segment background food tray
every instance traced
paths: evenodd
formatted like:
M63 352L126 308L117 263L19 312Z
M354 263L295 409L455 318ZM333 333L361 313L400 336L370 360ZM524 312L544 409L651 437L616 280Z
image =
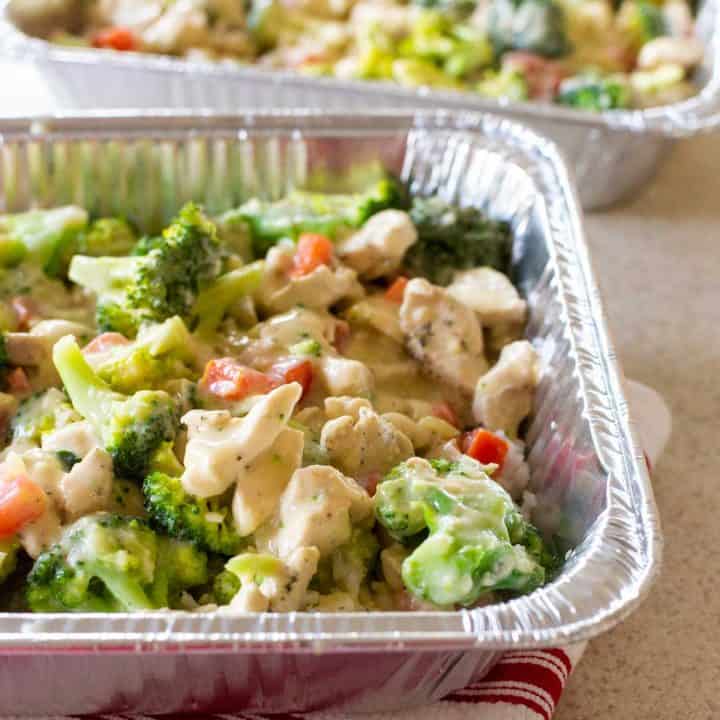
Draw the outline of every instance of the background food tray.
M704 0L698 15L697 34L707 47L705 61L694 78L703 91L690 100L648 110L618 110L597 114L535 102L513 102L485 99L470 93L404 88L393 84L304 77L292 73L136 53L121 53L91 49L62 48L23 34L13 25L9 10L13 0L0 0L0 55L31 61L39 67L60 110L67 111L107 108L166 108L207 109L217 112L229 112L300 107L319 107L332 111L379 109L438 108L466 111L495 111L527 123L559 144L577 180L579 196L585 209L604 207L629 196L647 181L674 138L687 136L715 126L720 103L719 0Z
M0 210L76 202L97 213L124 213L146 230L157 229L186 199L202 200L210 211L225 209L250 196L276 197L295 187L338 188L345 177L364 185L381 166L401 175L413 194L439 193L448 200L474 205L510 222L514 230L513 273L530 306L528 335L540 353L543 370L528 438L531 485L538 498L537 523L575 549L558 578L550 585L514 601L460 612L229 615L160 612L128 615L0 615L0 714L45 714L132 710L150 713L200 709L218 712L241 706L258 711L284 711L331 706L358 709L386 709L435 700L487 671L502 649L567 643L603 632L628 614L645 594L659 563L660 530L643 457L635 438L588 258L574 192L555 146L529 130L493 116L436 114L401 115L253 115L233 117L100 117L0 123Z

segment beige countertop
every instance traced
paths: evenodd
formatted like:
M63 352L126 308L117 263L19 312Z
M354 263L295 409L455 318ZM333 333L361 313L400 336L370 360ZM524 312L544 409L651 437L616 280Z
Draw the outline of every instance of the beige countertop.
M586 230L611 329L627 375L661 391L673 413L673 435L652 476L666 543L662 573L642 607L618 628L591 642L560 703L555 720L709 720L720 717L720 598L717 583L720 571L720 257L720 135L679 143L651 185L629 205L586 217Z

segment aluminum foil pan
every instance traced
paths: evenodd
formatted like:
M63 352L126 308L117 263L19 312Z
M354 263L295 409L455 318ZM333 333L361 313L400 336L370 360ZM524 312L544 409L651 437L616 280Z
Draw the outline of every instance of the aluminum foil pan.
M467 93L422 89L406 89L392 84L303 77L292 73L189 60L156 55L62 48L25 35L12 24L12 0L0 0L0 54L33 62L41 69L58 108L67 111L104 108L165 108L208 109L218 112L304 107L319 107L332 111L415 108L497 112L527 123L559 144L577 180L579 195L584 209L605 207L627 197L646 183L671 144L671 138L684 137L716 126L720 108L720 0L704 0L699 13L696 32L708 48L704 62L694 78L702 91L690 100L654 109L587 113L536 102L511 102L486 99Z
M528 437L531 486L538 498L536 522L574 548L557 580L532 594L506 603L458 612L230 615L163 612L128 615L0 614L0 713L53 714L129 710L145 712L246 709L257 711L288 711L331 706L356 709L387 709L434 700L484 674L503 650L576 642L609 629L639 604L657 570L661 545L657 515L644 462L623 397L622 380L590 266L574 190L555 145L531 131L499 117L470 114L410 114L342 115L298 113L292 115L105 117L0 122L0 209L8 211L75 201L98 213L124 212L146 230L156 229L188 198L203 202L212 211L225 209L252 195L275 197L296 186L338 187L338 178L355 178L364 186L369 175L383 167L403 177L413 194L439 193L447 199L484 208L491 216L508 220L514 229L513 273L531 308L528 335L541 354L543 371Z

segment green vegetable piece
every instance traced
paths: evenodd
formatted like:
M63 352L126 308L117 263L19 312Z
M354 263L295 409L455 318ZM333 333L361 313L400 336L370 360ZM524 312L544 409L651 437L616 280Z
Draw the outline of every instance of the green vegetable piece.
M471 207L463 208L447 203L439 197L414 198L410 214L418 232L418 241L409 248L404 258L403 265L410 274L425 277L435 284L446 285L451 282L453 273L457 270L474 268L480 266L490 266L502 272L508 272L512 242L510 226L506 223L488 219L480 210Z
M128 222L121 218L101 218L91 223L87 231L79 235L75 252L79 254L98 257L103 256L122 256L130 254L138 241L134 231Z
M176 409L171 397L164 391L143 390L129 396L114 392L91 368L72 336L65 336L54 345L53 360L74 408L96 428L106 449L112 457L115 474L122 477L142 479L147 473L155 453L161 448L162 443L173 441L178 423Z
M58 450L55 454L65 472L69 472L75 465L81 461L81 458L77 456L74 452L67 450Z
M17 566L18 554L20 546L18 541L14 538L0 540L0 585L13 573Z
M361 227L369 217L387 208L400 207L403 202L402 190L396 182L390 179L382 179L366 192L357 194L330 194L300 191L294 191L285 198L275 202L266 202L255 199L248 201L235 212L246 221L250 229L254 253L258 256L264 256L268 249L280 239L288 237L295 239L304 232L324 234L334 239L341 230Z
M212 587L212 598L216 605L228 605L239 591L241 586L240 580L237 575L227 570L223 570L215 577Z
M30 609L36 612L126 612L156 609L175 605L179 594L187 588L207 583L207 556L191 545L160 537L141 519L103 513L85 516L66 528L59 542L37 559L27 579L27 599Z
M236 210L231 210L224 213L215 219L219 241L226 248L229 253L238 257L245 263L250 263L253 259L252 243L250 229L244 219L238 215Z
M67 206L46 210L33 210L18 214L0 216L0 265L6 264L13 265L24 259L43 269L45 273L53 277L62 276L66 270L69 257L73 253L78 235L87 227L88 219L86 211L76 206ZM24 246L25 252L19 249L20 242Z
M27 249L24 243L20 240L16 238L4 236L0 236L0 266L5 267L13 267L19 264L27 256Z
M484 96L492 98L504 98L514 101L523 101L528 99L528 85L523 75L519 72L512 70L502 69L498 72L494 71L489 71L484 75L482 80L476 85L476 91Z
M400 84L409 87L421 87L425 86L459 90L463 87L430 61L417 58L407 58L394 61L392 67L393 79Z
M602 78L598 76L587 75L585 76L576 76L563 81L560 87L556 102L560 104L580 109L592 111L603 111L629 107L632 99L632 91L626 79L620 75L614 75Z
M331 557L333 579L336 586L350 594L353 598L357 598L361 587L368 577L375 565L380 549L378 541L372 531L364 528L354 528L350 540L335 551Z
M184 489L179 477L156 471L146 477L143 486L147 510L154 524L173 537L193 542L199 548L223 555L230 556L235 555L245 543L235 530L229 505L221 498L212 498L206 499L193 496Z
M617 17L617 24L621 35L625 36L633 48L638 50L646 43L655 38L668 34L668 29L662 9L653 3L642 0L626 0L621 4Z
M567 54L571 49L567 34L565 14L561 5L553 0L492 0L488 17L488 34L497 54L512 50L520 50L534 53L547 57L559 57Z
M317 340L310 338L297 343L291 346L289 350L292 355L310 357L318 357L322 355L322 345Z
M251 579L255 584L260 585L267 577L283 577L286 573L286 568L283 562L278 558L272 555L263 553L244 553L231 558L226 564L226 569L238 577L241 581Z
M71 262L69 276L72 281L94 292L97 296L97 323L100 329L120 332L132 338L143 323L161 322L176 315L188 321L199 292L220 274L223 262L223 253L215 227L195 205L189 203L181 211L177 219L163 232L163 236L146 254L127 257L90 257L77 254Z
M21 443L26 440L29 444L40 445L43 435L80 420L81 416L76 412L65 394L56 388L51 388L45 391L35 394L23 400L11 421L11 434L13 443Z
M226 314L230 306L244 296L252 295L260 285L264 269L264 261L258 261L251 264L231 271L221 276L208 287L199 293L193 312L193 318L196 323L195 330L199 336L204 337L215 332Z
M523 520L506 491L486 474L482 465L467 457L456 463L431 463L416 457L396 467L378 487L375 497L376 515L380 523L399 541L417 545L402 565L403 582L415 596L442 606L453 605L471 606L485 593L502 590L524 593L539 587L546 580L545 556L539 534Z
M117 345L103 352L92 353L87 357L97 375L114 390L128 394L144 389L162 388L168 381L197 376L199 370L195 369L197 342L190 333L181 318L175 316L159 324L143 326L134 342L126 345Z

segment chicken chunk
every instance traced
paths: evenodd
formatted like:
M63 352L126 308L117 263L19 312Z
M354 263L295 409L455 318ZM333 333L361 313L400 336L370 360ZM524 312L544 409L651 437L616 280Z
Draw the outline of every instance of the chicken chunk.
M317 569L320 553L316 547L300 547L292 552L283 563L278 561L278 567L275 572L269 573L259 579L256 574L244 573L240 576L241 588L228 607L228 612L290 612L302 609L305 605L308 586Z
M407 249L417 241L417 231L409 215L401 210L388 209L380 212L370 218L359 231L349 236L338 244L337 251L339 257L365 279L374 279L392 274L398 269Z
M240 465L232 506L233 520L240 536L250 535L267 519L271 516L294 471L301 466L304 442L304 433L286 427L279 433L271 446L255 458Z
M357 360L341 357L324 356L317 359L314 364L318 379L327 394L334 396L370 396L373 390L374 382L373 374L365 364Z
M447 287L447 292L457 300L476 311L483 327L509 323L524 323L528 305L520 297L516 289L506 275L490 267L481 267L474 269L455 273L452 283Z
M361 298L364 294L364 289L357 279L356 271L338 264L333 267L321 265L305 275L293 278L289 272L292 266L293 246L277 245L268 252L265 275L257 296L260 305L269 313L281 313L297 306L320 310L324 310L342 300L352 300Z
M332 352L334 343L340 327L344 323L328 313L304 308L294 308L287 312L270 318L257 327L258 335L261 340L269 341L281 348L286 349L308 338L317 341L325 352Z
M35 449L23 454L22 458L17 455L12 455L6 462L19 463L32 481L41 487L46 496L45 509L42 515L34 521L25 525L18 534L21 545L31 558L35 558L59 539L61 532L62 510L62 497L60 489L60 483L63 476L63 471L62 467L54 454Z
M141 2L134 0L98 0L94 7L90 11L93 15L93 19L99 24L113 25L135 29L140 29L146 27L160 17L163 11L165 3L161 0L145 0Z
M321 433L321 445L329 455L331 462L348 475L357 476L365 476L372 472L385 473L395 465L413 455L414 450L412 441L395 425L368 408L360 408L357 417L347 415L328 421L324 426Z
M539 380L539 360L536 352L528 341L523 340L511 343L504 348L496 365L478 380L473 401L473 414L476 421L491 430L502 430L511 438L516 438L519 424L531 412L534 392Z
M229 614L238 613L261 613L269 611L270 602L268 597L262 593L261 589L254 582L248 582L241 585L240 589L233 598L228 606L220 608L221 612Z
M241 475L244 467L271 446L279 434L285 429L294 409L302 394L302 388L299 383L291 383L281 386L261 398L244 418L234 418L226 411L210 411L192 410L183 417L183 422L188 428L188 439L184 457L185 469L182 478L183 487L189 492L200 497L209 497L225 492Z
M403 302L400 311L400 321L408 351L422 364L425 371L454 386L466 394L471 394L479 376L486 372L488 367L484 354L482 328L474 312L451 296L442 288L434 285L423 279L416 278L410 281L405 289Z
M106 451L97 447L92 450L63 477L60 483L66 521L71 521L90 513L103 510L108 510L111 504L113 485L113 470L112 459Z
M174 0L176 1L166 6L162 15L144 29L141 35L143 44L149 49L160 52L171 53L181 53L191 47L208 45L210 41L210 31L205 10L196 0Z
M368 326L386 335L399 343L403 343L404 336L399 319L399 304L386 299L382 294L376 294L368 297L352 305L347 311L345 315L351 323Z
M350 539L353 525L372 522L373 510L372 500L362 487L333 467L325 465L312 465L296 471L282 496L276 518L258 530L256 537L257 543L283 558L289 558L297 548L315 546L322 558L327 556Z
M68 451L82 459L100 445L98 436L90 423L86 421L73 422L42 436L42 449L50 452Z

